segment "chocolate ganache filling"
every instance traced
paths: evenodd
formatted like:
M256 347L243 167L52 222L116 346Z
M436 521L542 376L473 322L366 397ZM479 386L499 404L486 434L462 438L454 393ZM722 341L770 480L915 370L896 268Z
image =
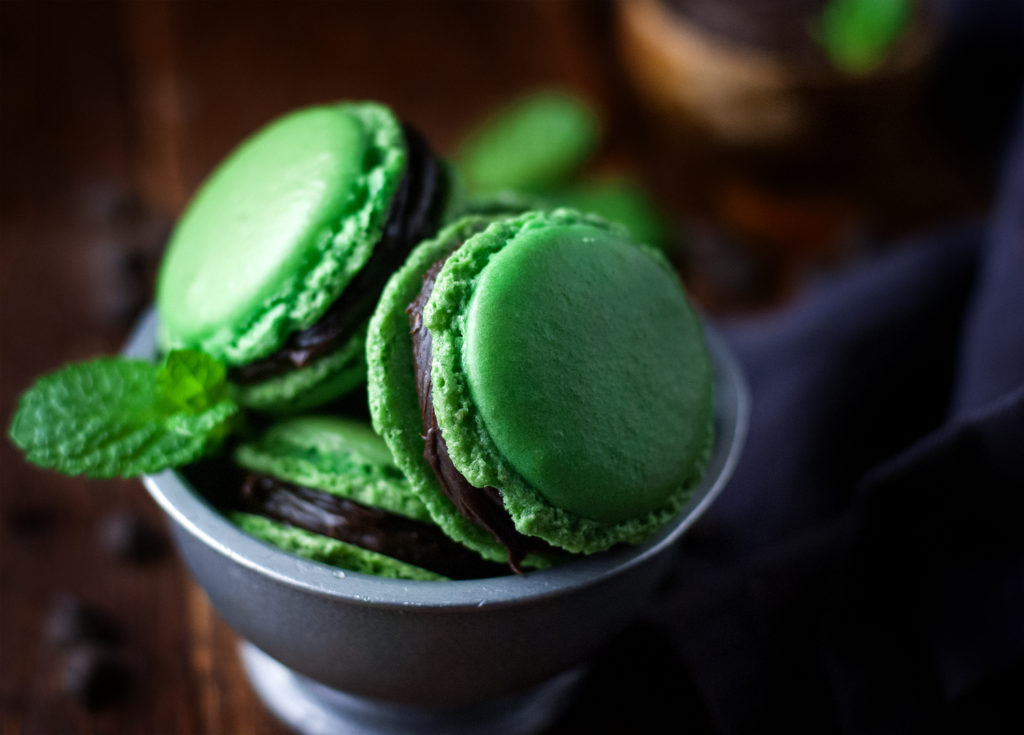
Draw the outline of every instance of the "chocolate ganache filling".
M292 334L284 346L271 355L232 369L230 378L239 383L257 382L303 367L341 347L369 317L389 276L399 267L413 247L436 232L448 192L447 176L443 165L433 154L423 136L411 126L402 125L407 151L407 166L394 196L381 238L376 244L368 261L353 278L342 293L314 325Z
M489 562L447 537L438 527L365 505L312 488L290 483L255 472L247 477L241 489L241 510L263 516L314 533L326 536L456 579L468 579L498 576L508 572L502 565Z
M407 309L410 320L417 391L424 429L424 457L433 470L443 492L456 507L458 512L492 534L507 550L509 566L517 573L522 573L521 561L529 553L551 551L551 547L545 541L519 533L505 508L498 490L490 486L478 488L471 485L453 463L440 430L433 404L431 371L432 357L432 336L423 323L423 311L432 292L437 275L445 262L443 258L427 270L423 277L423 285L417 297Z

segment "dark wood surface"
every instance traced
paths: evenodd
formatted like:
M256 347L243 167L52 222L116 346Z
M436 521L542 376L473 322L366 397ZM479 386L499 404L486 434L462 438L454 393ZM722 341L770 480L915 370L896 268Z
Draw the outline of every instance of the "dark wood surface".
M635 170L674 222L687 215L691 198L671 160L665 160L620 66L606 3L529 1L393 2L30 2L0 1L0 225L0 416L6 427L18 394L38 376L69 361L118 352L133 319L150 298L152 276L168 227L204 175L240 138L282 111L309 103L342 98L378 98L418 125L442 152L450 153L467 129L496 104L540 85L566 85L596 102L610 126L600 165ZM98 536L112 513L127 510L161 524L160 514L137 481L99 481L61 477L26 465L7 441L0 441L0 733L283 733L252 693L236 659L236 640L172 553L146 563L125 562L104 549ZM127 658L133 686L128 697L98 711L88 711L65 693L62 678L67 652L43 632L55 600L69 593L107 613L123 630L120 652ZM689 274L709 308L735 302L703 283L699 266Z

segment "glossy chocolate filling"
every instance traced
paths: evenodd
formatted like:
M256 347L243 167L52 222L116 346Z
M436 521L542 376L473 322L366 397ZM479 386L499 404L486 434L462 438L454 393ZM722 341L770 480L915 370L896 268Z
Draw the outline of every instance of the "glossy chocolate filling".
M294 526L310 532L326 536L456 579L468 579L498 576L508 572L504 566L486 561L473 552L448 538L438 527L374 508L315 489L289 483L263 474L250 474L243 484L240 496L241 510Z
M341 347L369 317L389 276L402 264L411 249L421 241L435 234L447 195L447 177L443 165L433 154L423 136L411 126L402 126L408 153L407 166L393 199L381 238L374 247L371 257L349 283L343 292L314 325L292 334L283 347L273 354L231 370L231 379L239 383L257 382L303 367Z
M433 405L431 372L432 354L432 337L423 323L423 310L432 292L437 275L444 263L441 259L423 275L423 285L417 297L407 309L410 320L417 390L424 429L424 457L433 470L442 490L461 514L492 534L507 550L509 566L517 573L522 573L521 561L529 552L551 551L551 547L541 540L524 535L517 531L511 518L505 508L498 490L490 486L479 488L472 486L453 464L438 425Z

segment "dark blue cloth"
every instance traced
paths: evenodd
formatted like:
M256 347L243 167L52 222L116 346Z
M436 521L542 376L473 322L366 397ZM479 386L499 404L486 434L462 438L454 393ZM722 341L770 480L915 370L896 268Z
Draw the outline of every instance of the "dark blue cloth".
M748 444L732 482L679 547L673 568L648 620L625 632L602 657L583 700L566 721L569 730L746 733L1024 733L1024 117L990 218L982 222L948 228L818 283L790 309L726 327L728 337L745 368L754 398Z
M788 731L875 733L938 732L1024 732L1020 694L1024 691L1024 132L1022 128L990 223L959 227L913 243L856 270L819 283L793 309L733 327L728 334L747 371L754 399L749 443L732 483L680 549L673 585L657 611L704 703L710 732Z
M967 227L930 238L843 277L821 284L792 311L734 329L730 334L747 370L754 398L750 441L733 483L681 551L677 595L661 612L708 704L712 720L723 732L764 732L769 723L823 732L995 732L1023 723L1015 681L1024 686L1024 148L1017 148L993 223L987 228ZM726 589L706 597L686 587L700 573Z

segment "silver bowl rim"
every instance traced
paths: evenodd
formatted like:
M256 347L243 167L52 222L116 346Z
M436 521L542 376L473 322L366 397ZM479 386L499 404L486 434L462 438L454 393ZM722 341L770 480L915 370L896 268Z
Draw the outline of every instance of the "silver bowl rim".
M705 321L704 327L715 376L716 402L716 433L710 468L677 517L649 541L637 546L617 548L547 569L494 578L438 582L389 579L353 572L297 557L244 533L196 492L180 474L170 469L141 478L148 492L179 528L221 555L247 569L305 593L365 605L396 608L457 608L517 605L547 597L566 594L625 573L665 551L693 525L725 487L739 459L749 425L750 396L742 371L720 335ZM152 308L140 318L123 351L127 357L150 360L156 357L157 314Z

